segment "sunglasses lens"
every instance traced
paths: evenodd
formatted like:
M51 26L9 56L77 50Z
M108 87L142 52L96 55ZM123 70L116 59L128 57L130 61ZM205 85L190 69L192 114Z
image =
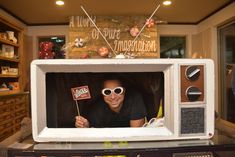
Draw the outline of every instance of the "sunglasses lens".
M102 92L106 95L110 95L111 94L111 90L107 89Z
M121 94L123 90L122 88L116 88L115 90L114 88L114 92L117 94Z

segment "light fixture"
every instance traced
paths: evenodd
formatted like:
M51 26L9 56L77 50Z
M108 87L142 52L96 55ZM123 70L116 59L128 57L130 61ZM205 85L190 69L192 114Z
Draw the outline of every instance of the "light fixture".
M172 4L172 1L168 0L164 0L166 1L163 1L163 5L167 6Z
M64 1L62 0L57 0L56 3L56 4L60 6L64 5Z
M65 40L59 39L54 40L58 43L60 43L64 41Z
M54 40L58 39L58 37L51 37L52 40Z

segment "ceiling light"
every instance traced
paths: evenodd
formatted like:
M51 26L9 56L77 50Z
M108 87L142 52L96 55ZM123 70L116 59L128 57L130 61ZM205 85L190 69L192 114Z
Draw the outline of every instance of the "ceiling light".
M168 6L166 5L171 5L173 3L169 0L165 0L164 2L163 0L163 5Z
M58 39L58 37L51 37L52 40Z
M57 0L56 3L56 4L61 6L64 5L64 1L62 0Z

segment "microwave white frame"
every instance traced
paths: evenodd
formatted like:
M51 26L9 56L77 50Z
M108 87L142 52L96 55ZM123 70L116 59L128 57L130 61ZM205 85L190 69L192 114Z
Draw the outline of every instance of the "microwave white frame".
M91 142L114 141L142 141L165 140L188 139L208 139L212 137L214 133L214 77L214 64L212 60L208 59L63 59L59 59L49 59L47 60L34 60L31 64L31 97L32 123L33 139L38 142ZM51 72L55 73L58 72L78 73L76 72L121 72L164 72L164 126L156 128L143 128L145 127L137 128L47 128L46 107L46 74ZM203 103L205 110L205 133L200 133L185 135L180 134L180 104L181 106L180 97L180 65L203 65L204 69L205 99ZM198 103L195 103L195 105L191 104L188 107L199 107ZM187 104L183 106L187 107Z

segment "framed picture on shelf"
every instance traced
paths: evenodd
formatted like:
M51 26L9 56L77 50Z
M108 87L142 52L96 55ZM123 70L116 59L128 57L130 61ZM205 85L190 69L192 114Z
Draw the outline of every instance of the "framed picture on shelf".
M3 44L2 47L2 52L4 57L13 58L14 56L14 47L12 46Z

